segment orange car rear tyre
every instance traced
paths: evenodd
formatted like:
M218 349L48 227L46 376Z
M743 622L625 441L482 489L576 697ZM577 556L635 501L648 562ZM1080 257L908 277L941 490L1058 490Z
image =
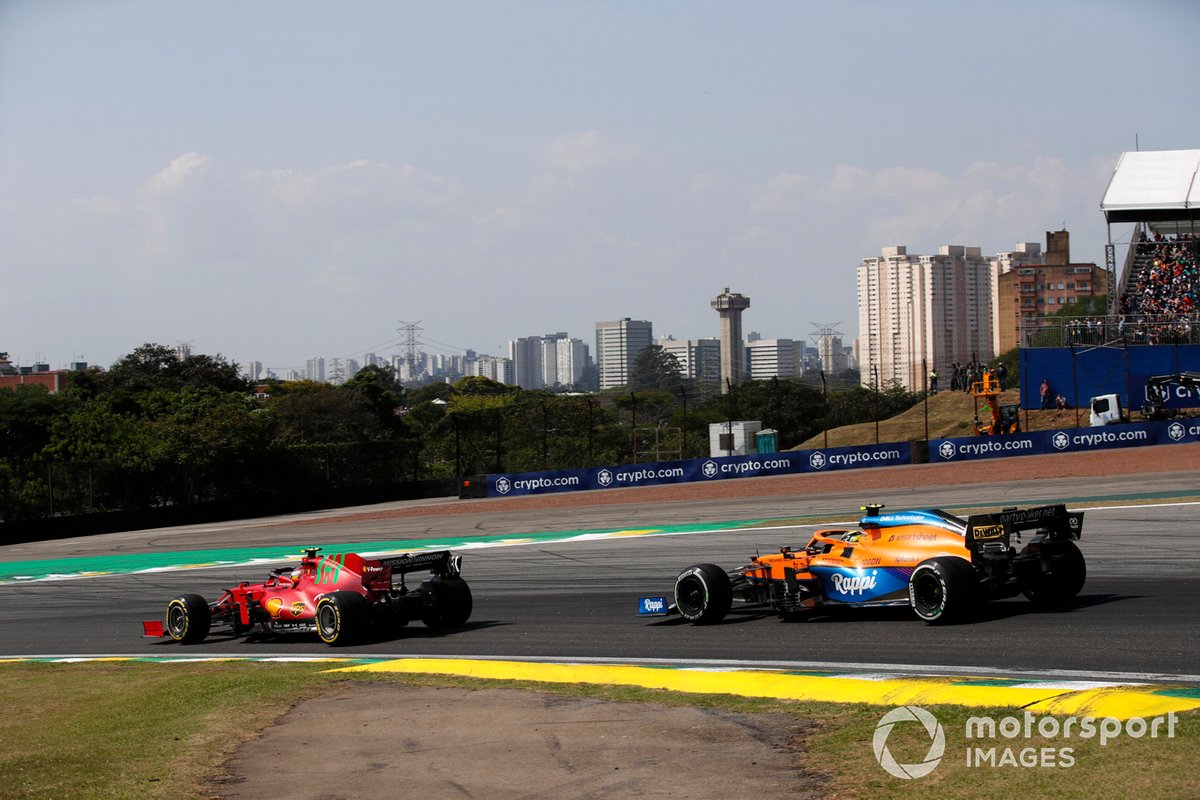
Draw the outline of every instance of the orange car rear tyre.
M1086 564L1080 549L1072 542L1067 542L1050 556L1050 572L1039 575L1023 593L1038 607L1054 607L1068 602L1079 594L1086 580Z
M183 644L193 644L202 641L210 631L211 623L211 613L208 603L199 594L184 594L169 600L165 614L164 628L170 638Z
M978 600L978 580L970 563L959 557L943 556L929 559L919 564L910 575L908 588L910 605L918 618L930 624L945 624L960 621L966 618L975 610Z
M731 581L725 570L714 564L697 564L684 569L676 579L674 594L677 610L686 619L697 624L708 624L718 622L727 614L731 607L733 595Z

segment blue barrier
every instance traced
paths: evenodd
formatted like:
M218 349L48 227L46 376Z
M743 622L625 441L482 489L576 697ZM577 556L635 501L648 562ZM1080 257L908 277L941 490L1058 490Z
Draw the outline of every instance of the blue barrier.
M541 494L558 492L710 481L731 478L822 472L868 467L889 466L911 463L911 444L905 442L855 447L840 447L812 450L693 459L580 469L486 475L488 497Z
M750 477L826 472L869 467L893 466L911 463L911 445L907 442L852 447L843 447L726 457L718 457L593 468L486 475L488 497L517 496L620 487L647 486ZM1200 418L1183 418L1174 420L1033 432L1005 436L934 439L929 442L929 461L933 463L1166 444L1200 442Z
M1200 418L1184 418L1175 420L1044 431L989 437L964 437L931 440L929 444L929 459L932 463L1066 452L1073 452L1200 441Z
M1040 405L1040 386L1043 378L1051 384L1051 402L1061 393L1072 407L1087 408L1092 397L1113 393L1118 394L1125 409L1139 410L1147 400L1145 388L1148 377L1200 369L1200 345L1159 345L1125 348L1112 347L1024 349L1020 350L1021 364L1020 407L1024 409L1037 409ZM1171 387L1164 408L1194 408L1199 403L1193 394L1183 387Z

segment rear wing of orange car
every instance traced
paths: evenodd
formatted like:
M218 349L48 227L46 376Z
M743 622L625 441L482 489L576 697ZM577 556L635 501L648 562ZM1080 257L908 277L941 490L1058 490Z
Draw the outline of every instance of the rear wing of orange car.
M966 548L973 551L983 551L1009 548L1011 534L1027 530L1044 531L1051 540L1073 540L1081 537L1084 512L1078 511L1068 511L1063 504L1022 509L1012 508L993 513L968 516L965 537Z

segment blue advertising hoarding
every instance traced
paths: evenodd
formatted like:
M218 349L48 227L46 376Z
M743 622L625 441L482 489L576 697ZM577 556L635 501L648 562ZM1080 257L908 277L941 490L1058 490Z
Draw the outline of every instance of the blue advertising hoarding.
M573 491L711 481L729 478L815 473L870 467L894 466L911 463L912 455L909 442L708 458L591 468L486 475L488 497L519 496ZM929 443L929 462L934 463L1154 445L1200 442L1200 418L1182 418L1173 420L1032 432L1004 436L933 439Z
M822 472L868 467L889 466L912 463L909 442L886 444L707 458L578 469L504 474L490 474L486 477L488 497L541 494L558 492L710 481L731 478Z
M1116 448L1195 442L1200 441L1200 418L1184 418L1174 420L1043 431L992 437L963 437L931 440L929 444L929 461L933 463L1065 452L1075 452Z

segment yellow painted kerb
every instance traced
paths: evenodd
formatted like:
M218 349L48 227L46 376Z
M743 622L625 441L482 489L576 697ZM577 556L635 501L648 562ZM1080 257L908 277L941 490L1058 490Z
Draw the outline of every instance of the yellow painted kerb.
M958 705L972 707L1026 708L1037 713L1121 718L1156 715L1200 709L1200 699L1157 695L1143 687L1090 690L1071 690L1053 686L985 686L958 684L944 679L919 677L876 680L745 670L726 671L613 665L586 665L482 660L413 658L359 665L335 670L349 672L396 672L453 675L482 679L619 685L702 694L724 694L816 702L855 703L889 706L914 705Z

